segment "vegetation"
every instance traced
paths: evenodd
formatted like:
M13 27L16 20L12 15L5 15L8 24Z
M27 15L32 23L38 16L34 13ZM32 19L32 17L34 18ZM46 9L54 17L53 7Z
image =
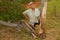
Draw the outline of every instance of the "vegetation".
M13 0L5 0L7 1L1 0L0 5L0 20L9 21L7 20L12 21L16 21L22 18L23 18L22 13L24 10L24 8L19 1ZM23 8L23 9L22 10L22 8Z
M7 20L12 21L17 21L21 19L24 19L24 16L22 14L25 9L24 5L23 4L27 3L31 1L32 1L32 0L0 0L0 20L9 21ZM37 0L33 0L34 1L35 1Z

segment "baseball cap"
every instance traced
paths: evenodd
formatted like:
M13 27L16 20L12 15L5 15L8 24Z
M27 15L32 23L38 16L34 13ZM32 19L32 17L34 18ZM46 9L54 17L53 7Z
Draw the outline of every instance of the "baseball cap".
M29 2L28 6L29 5L34 4L33 2Z

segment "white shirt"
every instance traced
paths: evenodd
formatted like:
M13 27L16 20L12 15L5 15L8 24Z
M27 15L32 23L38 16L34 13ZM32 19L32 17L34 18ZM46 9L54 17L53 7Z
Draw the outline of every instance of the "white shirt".
M30 24L33 25L35 24L33 23L38 23L38 17L40 16L40 12L38 8L35 8L35 10L29 9L23 12L23 14L27 14L29 16L30 20Z

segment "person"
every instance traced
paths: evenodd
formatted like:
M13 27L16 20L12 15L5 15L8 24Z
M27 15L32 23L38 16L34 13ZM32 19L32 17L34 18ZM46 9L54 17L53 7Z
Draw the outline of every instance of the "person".
M28 20L29 18L29 24L35 27L37 27L35 26L40 24L40 15L41 13L39 9L35 7L35 6L34 2L31 2L28 4L30 8L24 11L23 14ZM45 33L43 33L39 35L41 36L39 37L45 38L44 34L45 36ZM32 35L36 38L36 37L33 33ZM42 27L41 26L41 28L42 28Z
M40 24L40 19L39 21L40 17L39 19L40 15L40 11L37 7L36 9L34 2L31 2L28 4L30 8L24 11L23 14L28 20L29 17L29 24L35 27L35 26Z

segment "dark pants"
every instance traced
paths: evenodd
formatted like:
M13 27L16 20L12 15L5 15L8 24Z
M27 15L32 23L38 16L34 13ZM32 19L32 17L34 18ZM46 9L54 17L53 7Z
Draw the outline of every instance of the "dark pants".
M38 20L38 23L34 23L34 25L29 24L34 30L37 24L38 26L40 24L40 20Z
M40 24L40 20L38 20L38 23L34 23L34 28L35 26Z

